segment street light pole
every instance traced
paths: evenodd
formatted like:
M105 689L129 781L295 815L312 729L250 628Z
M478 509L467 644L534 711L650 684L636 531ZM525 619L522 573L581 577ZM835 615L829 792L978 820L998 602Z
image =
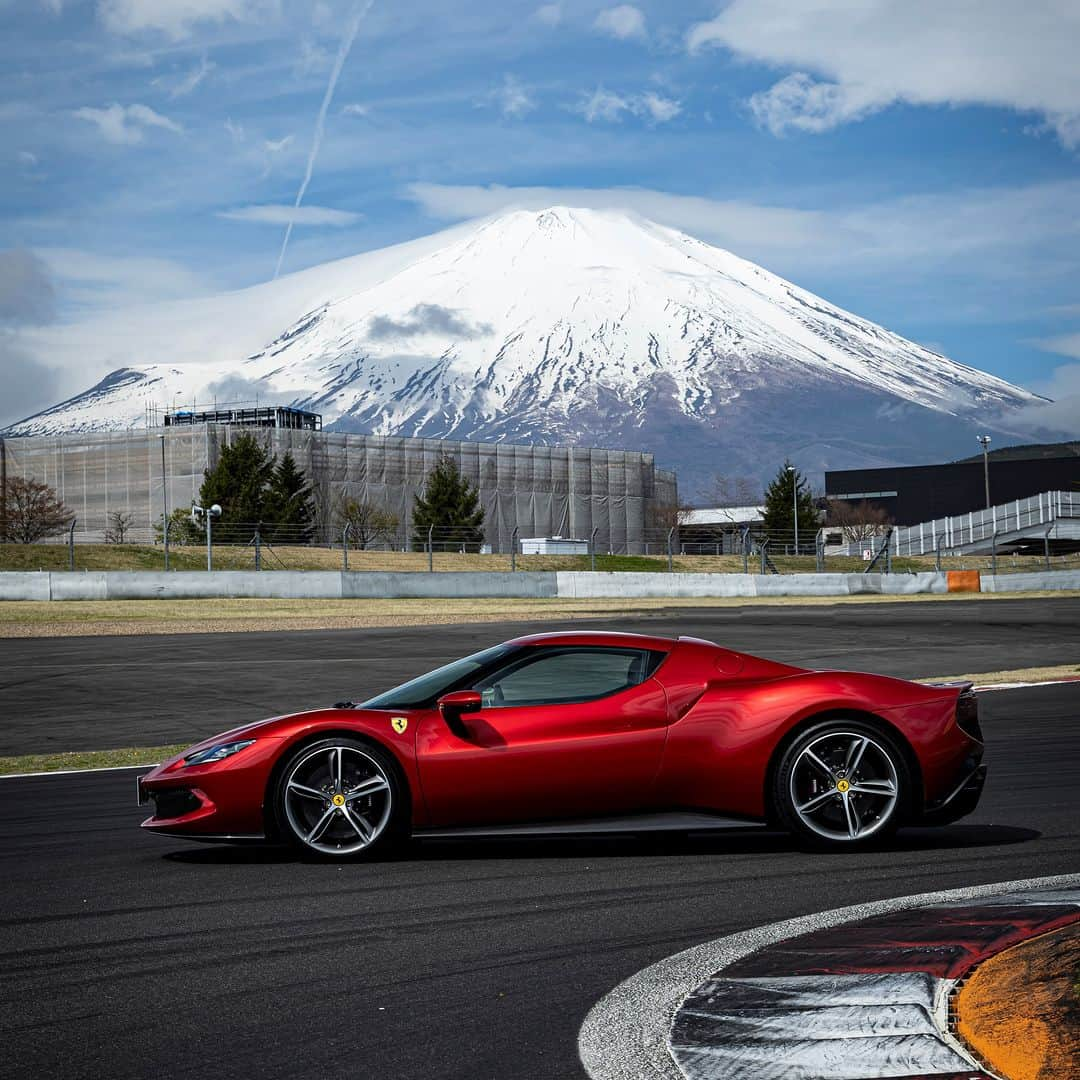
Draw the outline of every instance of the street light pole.
M169 529L168 525L169 517L167 485L166 464L165 435L159 435L161 454L161 468L163 492L163 535L165 566L167 572L169 569Z
M989 476L988 453L991 440L991 436L987 434L977 435L977 440L981 444L983 453L984 467L985 505L988 511L991 507Z
M792 465L787 465L787 471L792 475L793 491L794 534L794 541L795 555L797 556L799 552L799 533L798 512L797 489L797 469Z

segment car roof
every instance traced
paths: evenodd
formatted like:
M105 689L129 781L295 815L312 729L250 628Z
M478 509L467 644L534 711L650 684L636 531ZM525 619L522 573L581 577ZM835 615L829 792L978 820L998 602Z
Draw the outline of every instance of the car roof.
M677 640L672 638L640 634L603 631L571 631L534 634L512 639L508 644L527 646L555 646L559 645L576 646L615 647L645 649L668 652L675 646Z

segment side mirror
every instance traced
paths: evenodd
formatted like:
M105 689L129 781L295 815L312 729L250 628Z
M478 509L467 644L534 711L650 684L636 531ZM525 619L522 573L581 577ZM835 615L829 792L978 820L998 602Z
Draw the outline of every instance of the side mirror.
M449 693L440 698L437 703L441 714L449 729L460 738L465 739L469 737L468 731L462 720L462 714L479 711L482 707L483 698L480 692L473 690L463 690Z

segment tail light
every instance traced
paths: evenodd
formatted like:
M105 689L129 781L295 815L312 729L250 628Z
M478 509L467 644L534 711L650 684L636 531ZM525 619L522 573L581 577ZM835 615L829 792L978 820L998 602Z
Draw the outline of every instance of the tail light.
M965 733L981 742L984 741L978 714L978 700L973 687L969 683L961 692L958 699L956 709L956 723Z

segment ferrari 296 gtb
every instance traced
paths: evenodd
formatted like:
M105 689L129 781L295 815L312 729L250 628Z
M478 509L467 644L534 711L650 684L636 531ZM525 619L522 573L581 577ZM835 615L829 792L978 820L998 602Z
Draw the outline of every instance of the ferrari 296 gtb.
M309 853L331 858L373 857L414 836L460 831L491 832L627 829L636 821L759 822L788 830L808 845L845 847L880 841L902 825L950 823L974 810L986 778L976 698L969 683L925 685L879 675L803 669L730 650L703 640L575 631L522 637L460 659L358 704L350 702L261 721L208 738L138 778L139 799L155 803L146 830L196 840L288 842Z

